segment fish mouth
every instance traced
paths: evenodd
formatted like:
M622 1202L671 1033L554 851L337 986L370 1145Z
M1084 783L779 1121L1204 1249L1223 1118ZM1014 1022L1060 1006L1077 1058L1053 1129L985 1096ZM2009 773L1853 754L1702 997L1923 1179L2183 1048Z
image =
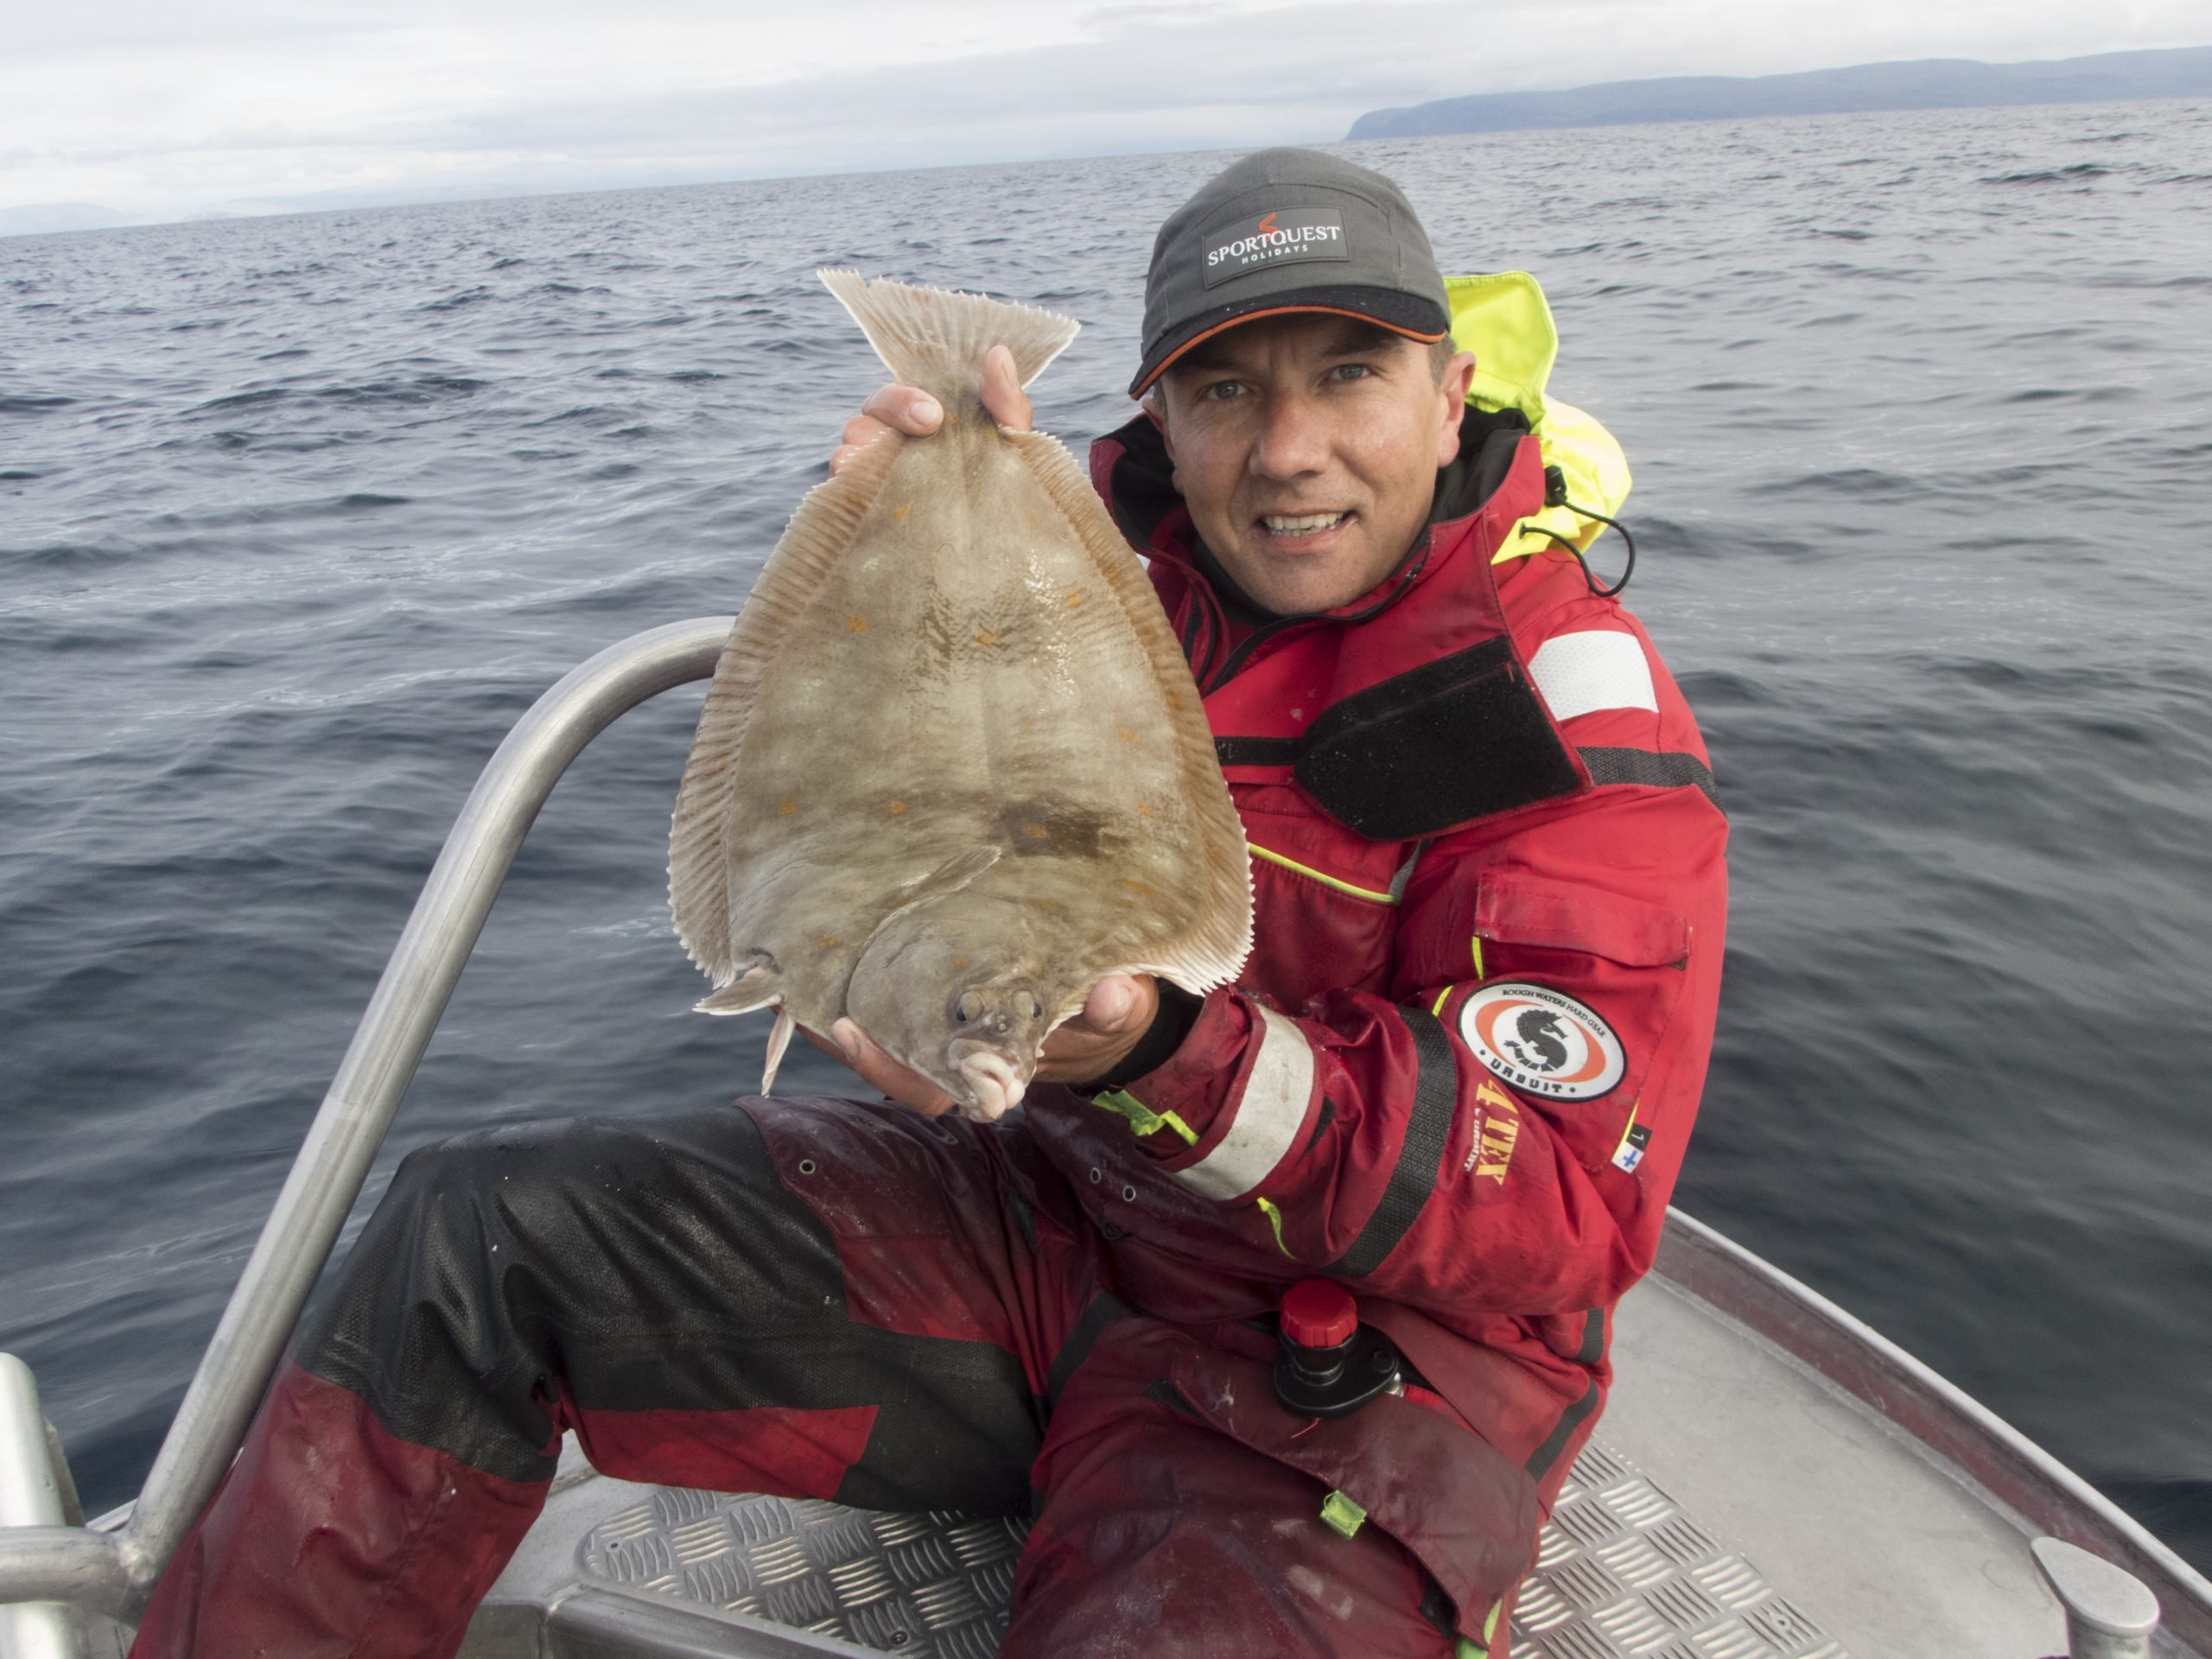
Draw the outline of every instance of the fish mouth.
M1021 1068L1001 1052L979 1046L950 1054L954 1067L966 1085L972 1100L963 1103L963 1115L982 1122L995 1122L1024 1098L1027 1080Z

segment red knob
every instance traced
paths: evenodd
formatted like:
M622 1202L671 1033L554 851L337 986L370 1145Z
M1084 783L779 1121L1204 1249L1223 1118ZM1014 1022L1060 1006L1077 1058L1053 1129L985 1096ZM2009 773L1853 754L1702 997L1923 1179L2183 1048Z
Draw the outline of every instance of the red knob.
M1283 1295L1280 1306L1281 1331L1294 1344L1307 1348L1333 1348L1349 1340L1359 1325L1355 1301L1348 1292L1334 1281L1316 1278L1300 1281Z

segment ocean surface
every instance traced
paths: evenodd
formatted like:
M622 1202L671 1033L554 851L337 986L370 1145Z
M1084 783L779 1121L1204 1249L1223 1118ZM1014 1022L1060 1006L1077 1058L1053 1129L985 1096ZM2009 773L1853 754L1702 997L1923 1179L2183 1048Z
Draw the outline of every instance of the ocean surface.
M1344 147L1405 184L1452 270L1528 269L1547 284L1563 338L1553 390L1609 422L1632 458L1641 563L1630 594L1702 718L1732 823L1735 904L1718 1054L1679 1200L1900 1341L2212 1566L2212 104L2168 102L1442 137ZM33 1364L93 1510L133 1494L442 840L484 759L541 690L608 642L669 620L732 611L879 368L812 272L824 264L985 290L1073 313L1089 327L1037 388L1039 423L1078 444L1125 419L1147 251L1158 219L1227 157L1177 155L339 213L0 240L0 1344ZM752 1086L766 1022L706 1020L664 908L665 821L699 701L694 687L626 716L562 783L526 846L370 1184L372 1199L403 1150L457 1130L550 1114L685 1107ZM791 1086L836 1088L843 1074L801 1046Z

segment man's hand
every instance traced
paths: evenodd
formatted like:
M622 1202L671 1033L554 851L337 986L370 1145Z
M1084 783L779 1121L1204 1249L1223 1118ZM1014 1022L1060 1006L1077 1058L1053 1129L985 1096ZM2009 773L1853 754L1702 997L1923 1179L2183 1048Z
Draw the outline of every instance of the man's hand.
M861 448L892 430L918 438L934 434L942 424L944 411L937 399L918 388L894 384L878 388L866 401L861 413L845 424L842 443L830 456L830 469L834 475ZM994 346L986 355L980 394L985 408L1002 427L1019 432L1031 429L1033 409L1020 384L1011 353L1003 346Z
M1091 990L1082 1010L1052 1033L1043 1046L1036 1077L1039 1081L1058 1084L1084 1083L1110 1074L1146 1035L1159 1009L1159 996L1154 979L1149 975L1114 975L1100 981Z
M1034 1080L1048 1083L1083 1083L1108 1074L1135 1047L1150 1027L1158 1008L1158 993L1153 976L1141 975L1109 975L1091 989L1083 1009L1057 1029L1045 1043ZM929 1078L895 1060L847 1017L836 1021L828 1041L801 1027L802 1033L826 1053L842 1060L866 1082L887 1096L929 1116L939 1116L955 1106L952 1097Z
M956 1101L931 1080L897 1061L871 1039L848 1016L835 1022L828 1042L801 1027L802 1032L823 1052L844 1062L866 1082L887 1097L933 1118L955 1108Z

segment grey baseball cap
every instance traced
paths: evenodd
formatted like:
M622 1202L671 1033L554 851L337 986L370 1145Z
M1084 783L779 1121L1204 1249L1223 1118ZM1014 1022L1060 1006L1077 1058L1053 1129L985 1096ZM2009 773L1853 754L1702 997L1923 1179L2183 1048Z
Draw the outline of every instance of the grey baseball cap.
M1222 329L1255 317L1299 310L1356 315L1421 341L1434 341L1450 332L1445 287L1425 232L1402 192L1382 175L1317 150L1280 147L1249 156L1218 174L1166 220L1157 236L1147 279L1141 364L1129 392L1140 397L1181 353Z

